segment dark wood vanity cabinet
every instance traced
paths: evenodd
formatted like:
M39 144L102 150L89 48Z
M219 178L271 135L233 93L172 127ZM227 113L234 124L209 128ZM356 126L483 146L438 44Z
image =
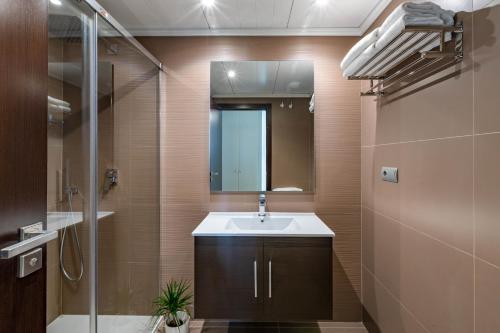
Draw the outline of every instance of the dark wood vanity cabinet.
M261 320L271 321L332 320L332 238L266 237L195 237L195 317L206 319Z

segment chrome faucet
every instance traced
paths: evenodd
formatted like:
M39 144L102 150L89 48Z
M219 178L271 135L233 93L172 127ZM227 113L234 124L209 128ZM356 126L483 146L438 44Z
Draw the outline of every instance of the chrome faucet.
M259 217L261 222L265 222L264 221L266 214L266 195L264 194L260 194L259 196L258 203L259 207L258 216Z

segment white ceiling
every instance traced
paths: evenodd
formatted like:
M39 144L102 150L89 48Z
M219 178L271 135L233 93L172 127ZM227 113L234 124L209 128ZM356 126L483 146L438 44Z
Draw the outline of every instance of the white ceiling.
M228 61L222 62L211 62L211 97L310 97L314 91L314 74L313 63L309 61L240 61L234 62ZM231 70L236 74L233 78L228 75Z
M215 0L215 4L209 8L202 7L200 0L98 0L101 5L117 20L134 35L155 36L233 35L351 35L358 36L363 34L391 0L328 0L324 6L316 4L316 0Z

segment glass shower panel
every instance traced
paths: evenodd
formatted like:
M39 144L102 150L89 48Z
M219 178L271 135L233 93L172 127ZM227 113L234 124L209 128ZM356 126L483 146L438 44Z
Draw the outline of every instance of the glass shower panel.
M98 332L113 332L125 327L140 333L149 326L152 309L152 301L159 293L159 161L158 128L158 68L104 20L99 18L98 25L98 192L98 293Z
M47 244L47 329L49 333L74 331L75 326L83 332L88 332L90 319L89 312L89 285L91 280L89 274L89 189L90 142L89 109L91 37L94 13L87 5L71 0L63 0L59 2L50 2L48 23L49 45L47 116L47 229L52 230L59 230L59 238Z

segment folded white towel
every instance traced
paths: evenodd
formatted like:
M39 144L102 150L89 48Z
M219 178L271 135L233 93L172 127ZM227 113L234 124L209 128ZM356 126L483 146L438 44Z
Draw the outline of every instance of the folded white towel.
M353 75L358 74L357 72L367 63L367 61L375 55L377 51L374 46L375 42L368 47L343 71L343 76L346 78Z
M274 188L273 191L284 191L282 192L291 191L303 191L303 189L296 187L277 187L279 188Z
M373 31L366 35L353 46L346 55L343 59L340 65L343 71L366 49L376 41L379 36L379 28L373 29Z
M386 19L381 26L379 33L380 36L386 32L392 25L394 23L402 17L406 16L405 22L409 25L453 25L454 12L442 9L439 5L431 2L416 3L412 2L407 2L398 6ZM442 22L434 21L430 18L432 16L436 17L442 20ZM428 23L424 18L430 19Z
M431 25L443 25L443 20L435 16L427 17L418 17L418 18L405 15L401 17L389 27L386 31L375 43L375 47L378 51L385 47L405 29L407 25L419 25L415 22L421 22L418 24ZM393 49L397 47L397 43L390 48Z
M61 105L66 107L70 107L70 103L63 100L58 99L50 96L48 96L48 103L50 103L56 105Z

